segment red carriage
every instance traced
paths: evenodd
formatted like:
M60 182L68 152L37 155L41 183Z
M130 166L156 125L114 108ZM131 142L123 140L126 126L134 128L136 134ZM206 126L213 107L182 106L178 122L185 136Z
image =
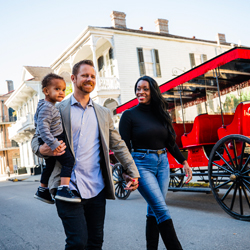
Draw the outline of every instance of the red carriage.
M234 48L196 67L173 79L161 85L160 89L164 97L168 100L169 106L169 111L173 120L173 125L177 136L176 142L190 165L193 169L193 176L203 183L207 183L207 185L196 187L188 186L184 184L184 174L181 165L169 153L169 160L171 171L170 185L169 190L174 191L205 192L207 193L212 192L218 203L228 214L237 219L250 221L250 102L250 49L246 48ZM129 108L134 107L138 102L134 99L116 108L116 112L120 113Z

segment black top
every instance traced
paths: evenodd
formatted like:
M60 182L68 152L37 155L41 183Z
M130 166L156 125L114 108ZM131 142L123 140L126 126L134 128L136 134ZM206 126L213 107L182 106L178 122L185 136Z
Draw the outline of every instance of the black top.
M185 159L178 147L177 144L171 147L168 142L169 135L169 131L164 126L163 122L158 118L153 110L151 105L140 104L135 107L131 109L124 112L121 118L119 125L119 131L122 138L131 152L131 148L136 149L149 149L156 150L160 149L167 148L170 153L176 158L179 163L183 163Z

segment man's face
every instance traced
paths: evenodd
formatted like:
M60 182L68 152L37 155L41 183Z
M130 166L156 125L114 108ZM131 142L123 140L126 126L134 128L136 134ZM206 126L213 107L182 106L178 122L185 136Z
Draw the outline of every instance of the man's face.
M89 94L94 90L96 83L96 74L94 69L92 66L85 64L84 64L80 66L78 72L76 76L74 75L71 76L72 81L74 84L75 88L74 92L79 92L79 91L83 94Z

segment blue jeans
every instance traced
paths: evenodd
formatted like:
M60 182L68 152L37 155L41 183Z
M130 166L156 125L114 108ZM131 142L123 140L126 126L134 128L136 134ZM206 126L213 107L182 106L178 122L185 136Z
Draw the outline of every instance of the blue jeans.
M158 155L159 154L144 152L132 152L132 156L134 160L140 174L139 185L138 190L148 204L147 209L147 217L154 216L156 217L158 224L166 220L171 219L170 213L165 201L168 189L170 173L169 164L167 156L167 153Z
M97 196L90 199L82 199L81 203L75 203L65 202L60 200L56 200L56 205L58 214L61 219L63 224L66 237L66 243L65 250L101 250L103 242L103 233L105 213L105 204L106 206L105 192L103 189Z

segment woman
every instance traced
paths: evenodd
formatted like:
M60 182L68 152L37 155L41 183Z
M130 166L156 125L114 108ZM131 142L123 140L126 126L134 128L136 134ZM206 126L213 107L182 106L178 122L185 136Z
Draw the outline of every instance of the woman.
M169 211L165 201L169 183L170 172L166 149L182 164L187 177L187 183L192 179L192 171L175 142L175 134L170 116L167 110L168 105L166 101L162 96L159 87L155 80L147 76L143 76L136 81L135 88L135 93L139 103L137 106L124 112L121 118L119 128L120 134L130 150L139 171L141 177L138 189L141 194L148 203L147 209L146 232L147 250L158 249L159 231L167 249L182 249L181 245L176 235ZM124 177L126 180L126 173Z

